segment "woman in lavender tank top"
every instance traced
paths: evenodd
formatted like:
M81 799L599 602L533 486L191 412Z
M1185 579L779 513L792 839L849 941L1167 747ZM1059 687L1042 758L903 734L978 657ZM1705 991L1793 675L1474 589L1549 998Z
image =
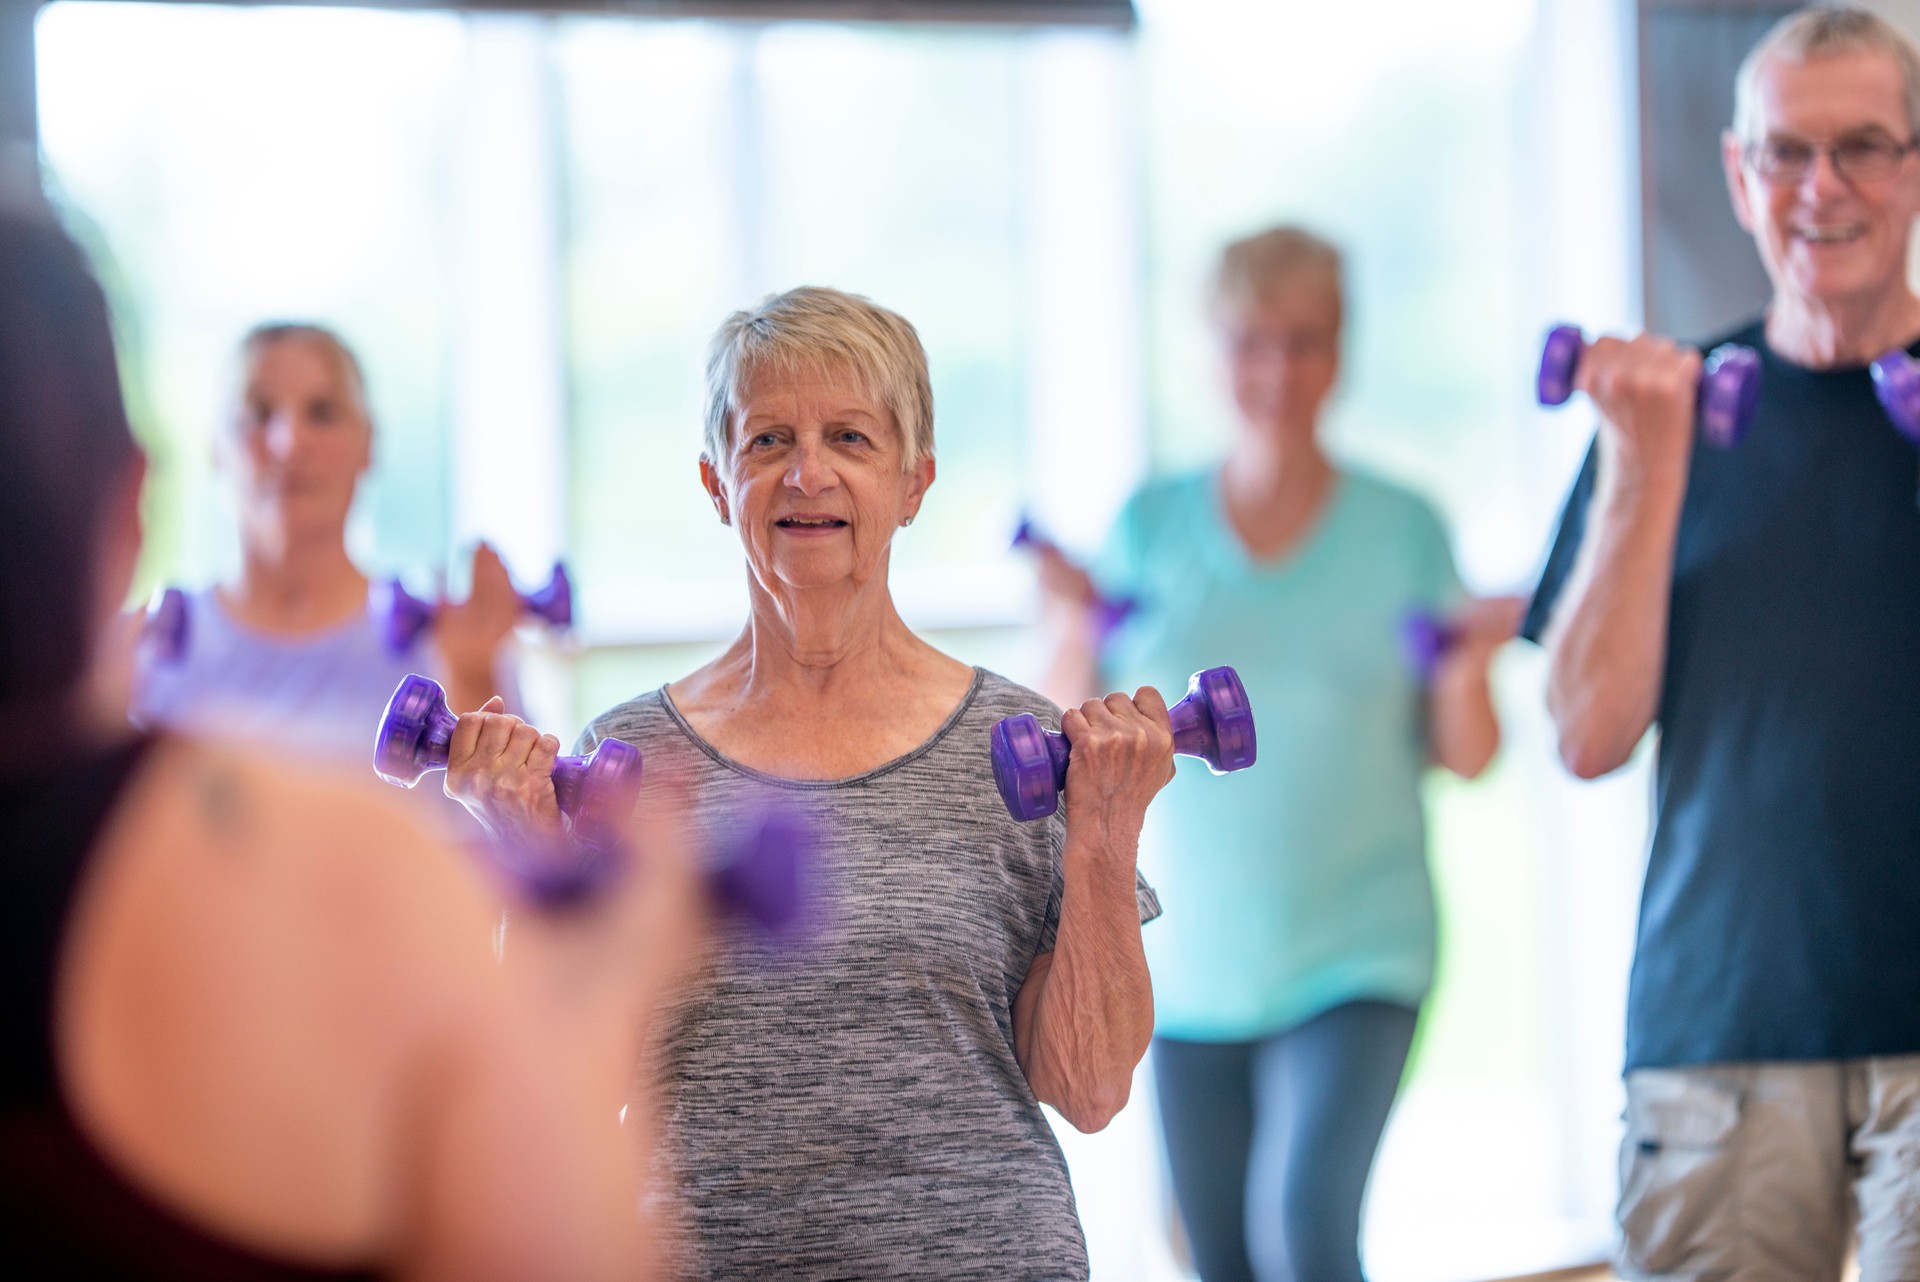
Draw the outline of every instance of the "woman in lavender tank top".
M404 649L386 645L368 601L372 584L346 551L346 524L361 480L372 463L373 427L360 362L337 334L316 324L259 325L242 340L230 421L216 434L216 464L229 483L239 518L241 553L238 573L222 584L188 595L175 647L149 637L138 653L133 715L142 725L235 735L303 755L363 763L381 710L403 676L417 670L441 679L455 708L476 708L497 693L513 699L501 654L522 607L499 557L484 544L474 552L470 596L436 610L433 623Z

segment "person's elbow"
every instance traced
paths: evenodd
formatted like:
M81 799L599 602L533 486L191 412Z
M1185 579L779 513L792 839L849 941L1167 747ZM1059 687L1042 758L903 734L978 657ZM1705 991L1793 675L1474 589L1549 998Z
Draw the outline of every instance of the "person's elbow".
M1088 1135L1103 1130L1129 1103L1134 1068L1144 1056L1151 1036L1149 1024L1147 1031L1129 1045L1110 1047L1100 1055L1086 1057L1079 1063L1043 1052L1028 1068L1029 1083L1037 1099L1051 1108L1077 1130Z
M1624 766L1632 753L1619 753L1609 745L1596 744L1591 741L1562 737L1559 747L1559 755L1563 765L1575 777L1588 781L1600 779Z
M1627 763L1645 728L1634 729L1601 715L1592 703L1573 709L1550 702L1550 713L1555 724L1557 752L1564 767L1574 776L1583 780L1595 780L1613 772Z
M1131 1086L1131 1075L1121 1077L1115 1082L1098 1084L1085 1089L1062 1091L1058 1099L1045 1101L1063 1118L1078 1131L1085 1134L1093 1134L1104 1130L1129 1102Z
M1483 742L1445 752L1440 757L1440 764L1451 773L1464 780L1470 781L1479 778L1488 768L1497 754L1499 746L1498 737L1494 736Z

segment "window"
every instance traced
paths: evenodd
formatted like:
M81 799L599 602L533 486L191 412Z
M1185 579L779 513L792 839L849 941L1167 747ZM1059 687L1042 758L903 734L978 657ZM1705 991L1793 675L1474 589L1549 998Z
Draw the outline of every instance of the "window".
M448 261L441 230L449 215L443 179L452 126L447 109L460 66L462 24L445 16L338 11L86 3L49 5L36 27L43 144L57 200L71 211L113 294L136 417L157 464L149 498L148 575L202 582L230 565L234 541L221 487L210 473L210 440L224 422L233 348L248 326L268 318L314 318L340 327L364 358L376 413L378 465L353 529L356 551L375 566L424 568L444 561L449 537Z
M157 458L146 576L200 582L222 570L234 542L207 459L234 340L267 316L313 317L339 326L368 363L379 455L353 535L364 563L426 580L466 538L491 536L529 582L564 550L581 593L579 644L533 653L525 687L537 721L569 736L595 711L702 663L741 623L745 602L736 541L715 522L697 483L703 344L726 313L793 284L826 283L868 294L916 323L932 356L940 482L896 552L896 593L909 620L957 656L1032 677L1031 574L1005 544L1018 511L1031 508L1069 545L1089 547L1147 464L1183 466L1211 455L1225 434L1198 290L1224 239L1282 218L1308 221L1349 250L1351 307L1345 388L1333 427L1343 451L1416 485L1452 515L1466 576L1480 589L1513 588L1531 573L1582 433L1537 422L1524 401L1540 320L1575 296L1594 325L1631 315L1604 283L1625 233L1627 189L1591 161L1627 127L1592 53L1612 0L1497 0L1472 13L1410 0L1356 9L1243 0L1151 0L1133 38L1098 30L1059 31L66 2L47 6L37 27L43 137L52 183L101 260L117 305L137 417ZM1484 783L1434 786L1434 859L1444 918L1442 979L1372 1194L1374 1275L1405 1280L1496 1268L1487 1245L1549 1242L1523 1263L1542 1267L1604 1241L1618 1018L1640 797L1633 779L1573 796L1551 779L1536 656L1516 652L1501 670L1509 753ZM1170 1276L1152 1116L1144 1091L1107 1134L1065 1138L1100 1279Z

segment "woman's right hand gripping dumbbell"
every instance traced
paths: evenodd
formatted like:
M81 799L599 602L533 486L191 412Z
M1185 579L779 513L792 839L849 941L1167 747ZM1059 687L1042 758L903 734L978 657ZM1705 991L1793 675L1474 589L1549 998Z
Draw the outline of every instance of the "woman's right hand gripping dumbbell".
M460 714L449 743L445 787L447 794L462 803L488 830L496 841L535 850L557 841L566 832L554 779L554 765L560 753L559 739L504 711L504 702L496 695L474 712Z

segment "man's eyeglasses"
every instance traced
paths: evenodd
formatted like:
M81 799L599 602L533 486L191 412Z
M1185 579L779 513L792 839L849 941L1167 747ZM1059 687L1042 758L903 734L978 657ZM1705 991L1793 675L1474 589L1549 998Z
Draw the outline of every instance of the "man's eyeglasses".
M1746 145L1745 161L1761 178L1776 184L1793 184L1802 181L1814 166L1820 153L1828 154L1837 174L1851 182L1873 182L1892 177L1908 154L1916 150L1915 142L1900 142L1878 132L1844 137L1826 145L1789 137L1773 137Z

